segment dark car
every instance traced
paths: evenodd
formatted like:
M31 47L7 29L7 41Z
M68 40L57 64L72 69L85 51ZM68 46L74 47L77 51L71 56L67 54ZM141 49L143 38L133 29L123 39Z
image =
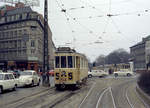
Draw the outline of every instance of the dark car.
M19 74L23 71L18 70L14 70L13 73L16 79L17 78L21 75Z

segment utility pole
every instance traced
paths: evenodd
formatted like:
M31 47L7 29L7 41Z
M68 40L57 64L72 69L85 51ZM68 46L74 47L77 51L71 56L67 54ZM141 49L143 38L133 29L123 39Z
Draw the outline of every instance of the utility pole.
M50 86L49 79L49 73L48 75L49 67L49 57L48 53L49 55L48 51L49 53L48 46L48 0L45 0L44 7L44 38L43 53L43 75L42 73L43 83L42 81L43 86Z

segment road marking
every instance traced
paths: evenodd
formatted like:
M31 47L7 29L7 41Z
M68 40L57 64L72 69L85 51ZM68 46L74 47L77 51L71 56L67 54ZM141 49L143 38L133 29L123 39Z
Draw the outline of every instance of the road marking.
M78 108L81 108L82 105L91 92L93 89L96 83L97 82L95 82L90 89L86 96L82 101Z
M132 106L130 99L129 101L129 98L127 94L127 89L126 91L126 95L127 101L129 104L131 108L134 108L133 104Z
M138 94L136 89L135 88L135 92L137 96L144 105L146 108L150 108L148 104L144 102L144 101L139 94ZM137 87L137 86L136 85L136 87Z
M100 102L102 98L105 93L106 92L110 89L108 88L106 88L101 94L96 105L96 108L98 108Z
M116 108L116 106L114 98L112 92L112 88L110 86L109 88L111 95L113 103L114 108Z

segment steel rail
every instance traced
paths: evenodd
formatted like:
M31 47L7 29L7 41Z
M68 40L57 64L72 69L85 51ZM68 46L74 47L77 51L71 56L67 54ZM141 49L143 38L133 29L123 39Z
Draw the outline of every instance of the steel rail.
M35 97L36 98L42 95L49 94L49 92L53 92L53 90L55 90L53 87L50 91L50 89L46 89L36 93L29 95L31 96L26 96L16 100L12 101L8 103L6 104L8 105L4 104L0 105L3 106L8 107L16 104L20 104L21 101L28 100L30 98ZM23 101L22 105L24 103ZM51 94L52 93L50 93L50 94Z
M101 94L96 105L96 108L98 108L100 102L103 96L109 89L110 88L105 88L103 92Z
M114 98L112 91L112 88L110 86L109 88L111 95L113 103L114 108L116 108L116 106Z
M96 83L94 83L87 94L84 98L80 104L78 108L81 108L82 105L85 101L93 89Z
M137 92L136 88L135 87L135 92L137 96L144 105L146 108L150 108L149 106L142 98ZM137 87L137 86L136 85L136 87Z
M128 91L126 89L126 97L127 101L131 108L135 108L134 107L131 102L129 98L127 93Z

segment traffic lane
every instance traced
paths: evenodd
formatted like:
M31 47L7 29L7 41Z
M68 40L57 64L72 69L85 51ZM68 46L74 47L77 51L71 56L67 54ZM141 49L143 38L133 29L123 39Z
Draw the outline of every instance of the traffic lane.
M1 107L14 102L21 99L25 97L27 97L40 92L45 91L50 88L44 87L40 85L40 86L29 87L25 87L17 88L16 91L6 90L8 91L6 91L2 94L0 94L0 105Z
M129 80L124 82L124 83L117 85L113 86L112 89L112 95L114 98L114 103L116 107L117 108L131 108L131 107L128 101L126 94L128 87L132 84L130 83L137 81L135 79L131 79Z
M105 94L102 94L99 98L99 102L97 104L97 108L114 108L114 106L111 94L110 89L111 88L107 88L105 93L105 90L103 93Z
M106 87L105 83L107 82L104 80L100 80L102 81L96 81L94 86L93 84L93 89L92 87L91 91L88 92L90 92L86 99L84 101L80 108L95 108L96 106L100 95Z
M134 84L133 82L131 86L130 84L127 94L128 96L132 106L134 107L132 108L146 108L145 104L143 103L142 99L136 91L136 84L134 81Z
M89 78L85 86L84 84L83 87L78 90L80 92L78 92L74 95L72 96L68 99L63 102L60 103L55 106L54 108L61 108L63 105L63 108L95 108L100 92L99 88L102 88L103 89L105 85L104 84L105 81L104 81L100 79L98 78ZM102 81L98 82L98 83L96 82L100 80Z
M119 86L120 85L124 84L130 80L133 80L133 78L128 78L124 77L122 78L108 78L104 79L107 80L107 83L104 83L107 85L107 89L105 89L105 90L101 95L99 99L99 105L98 103L97 108L99 107L100 108L116 108L116 104L114 98L113 91L112 93L112 88L115 88ZM119 90L120 90L120 88L116 88Z

